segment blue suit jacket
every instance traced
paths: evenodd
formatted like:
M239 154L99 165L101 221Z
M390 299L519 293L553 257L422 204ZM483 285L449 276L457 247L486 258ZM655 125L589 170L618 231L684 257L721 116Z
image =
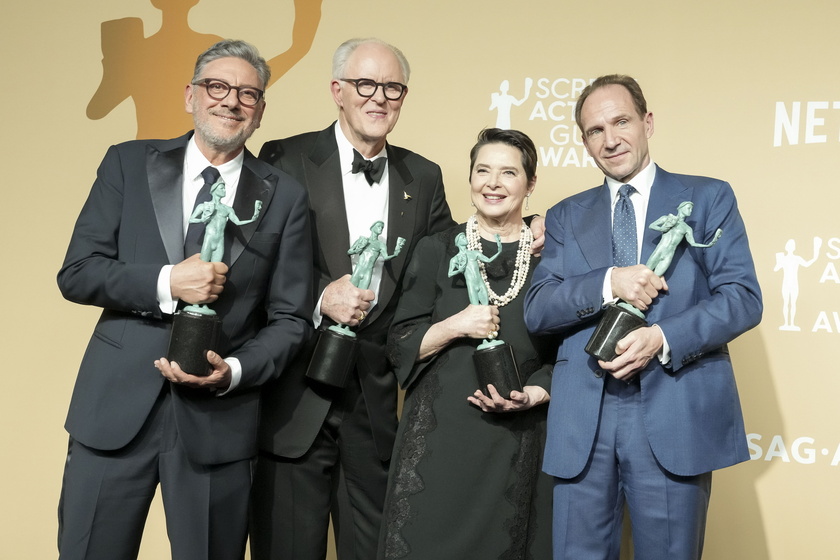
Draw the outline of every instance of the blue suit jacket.
M696 475L749 459L742 415L727 343L760 322L762 302L745 228L729 183L704 177L671 174L657 167L645 223L649 224L661 216L674 212L681 201L693 201L693 213L687 220L698 243L707 243L719 227L724 234L715 246L704 250L681 243L665 276L670 291L660 294L646 314L648 324L659 324L670 346L671 360L667 367L654 358L639 374L647 438L660 465L675 475ZM582 473L591 453L599 420L604 381L596 360L583 351L601 315L603 279L612 262L610 200L606 184L564 199L547 213L545 249L526 297L525 317L528 328L534 333L561 333L563 337L554 370L544 471L557 477L572 478ZM641 262L646 262L661 234L648 228L643 238Z

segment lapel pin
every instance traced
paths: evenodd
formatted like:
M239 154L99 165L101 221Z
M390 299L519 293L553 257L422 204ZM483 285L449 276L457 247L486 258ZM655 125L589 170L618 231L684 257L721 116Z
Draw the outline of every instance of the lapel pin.
M406 192L404 190L404 200L409 201L407 200L411 200L412 197Z

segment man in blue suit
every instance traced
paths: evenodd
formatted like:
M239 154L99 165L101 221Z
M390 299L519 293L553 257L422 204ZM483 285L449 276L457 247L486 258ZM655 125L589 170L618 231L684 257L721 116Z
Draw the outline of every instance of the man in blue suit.
M580 94L575 115L586 149L606 176L604 184L565 199L548 212L545 248L526 299L526 324L533 333L562 333L554 372L544 470L555 477L554 512L554 558L578 560L618 558L625 502L631 517L636 558L672 560L701 557L712 471L749 459L741 410L727 343L760 322L762 301L745 230L730 184L710 178L667 173L652 162L647 146L655 125L639 85L629 76L612 75L598 78ZM674 211L684 200L693 202L693 210L686 220L698 244L710 243L719 227L724 234L713 248L678 245L670 267L661 278L643 264L616 263L612 231L616 206L623 208L619 194L629 189L630 219L623 242L632 239L631 263L646 262L662 235L644 225ZM648 325L626 335L615 345L618 356L608 363L589 356L584 349L607 303L621 299L645 312Z

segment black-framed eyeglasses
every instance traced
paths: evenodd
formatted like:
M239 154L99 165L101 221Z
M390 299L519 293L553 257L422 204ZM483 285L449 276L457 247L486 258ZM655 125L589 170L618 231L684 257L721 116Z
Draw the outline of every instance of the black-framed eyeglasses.
M193 83L193 85L202 86L206 89L208 96L215 100L223 100L228 96L231 90L236 90L239 103L247 107L254 107L263 97L264 91L253 87L245 86L233 86L224 81L219 79L206 78Z
M399 100L407 90L407 86L398 82L378 83L371 79L340 79L342 81L354 84L358 94L363 97L370 98L374 96L379 87L383 88L383 93L386 99L391 100Z

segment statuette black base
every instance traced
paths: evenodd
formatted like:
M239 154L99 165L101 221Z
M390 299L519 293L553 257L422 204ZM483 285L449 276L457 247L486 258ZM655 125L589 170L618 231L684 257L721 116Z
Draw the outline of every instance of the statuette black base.
M344 388L355 363L358 349L357 338L329 329L323 329L318 332L318 339L306 373L307 377L318 382L337 388Z
M507 342L493 346L477 349L473 355L479 386L485 395L489 395L487 385L491 383L502 397L509 398L511 391L522 391L522 384L512 347Z
M167 356L167 360L176 362L184 372L199 376L205 376L211 374L212 368L206 358L207 350L217 351L222 322L218 315L208 315L184 310L180 310L174 317Z
M586 352L596 358L608 362L614 360L617 356L615 349L617 343L629 333L646 325L646 320L615 304L608 304L600 321L585 348Z

